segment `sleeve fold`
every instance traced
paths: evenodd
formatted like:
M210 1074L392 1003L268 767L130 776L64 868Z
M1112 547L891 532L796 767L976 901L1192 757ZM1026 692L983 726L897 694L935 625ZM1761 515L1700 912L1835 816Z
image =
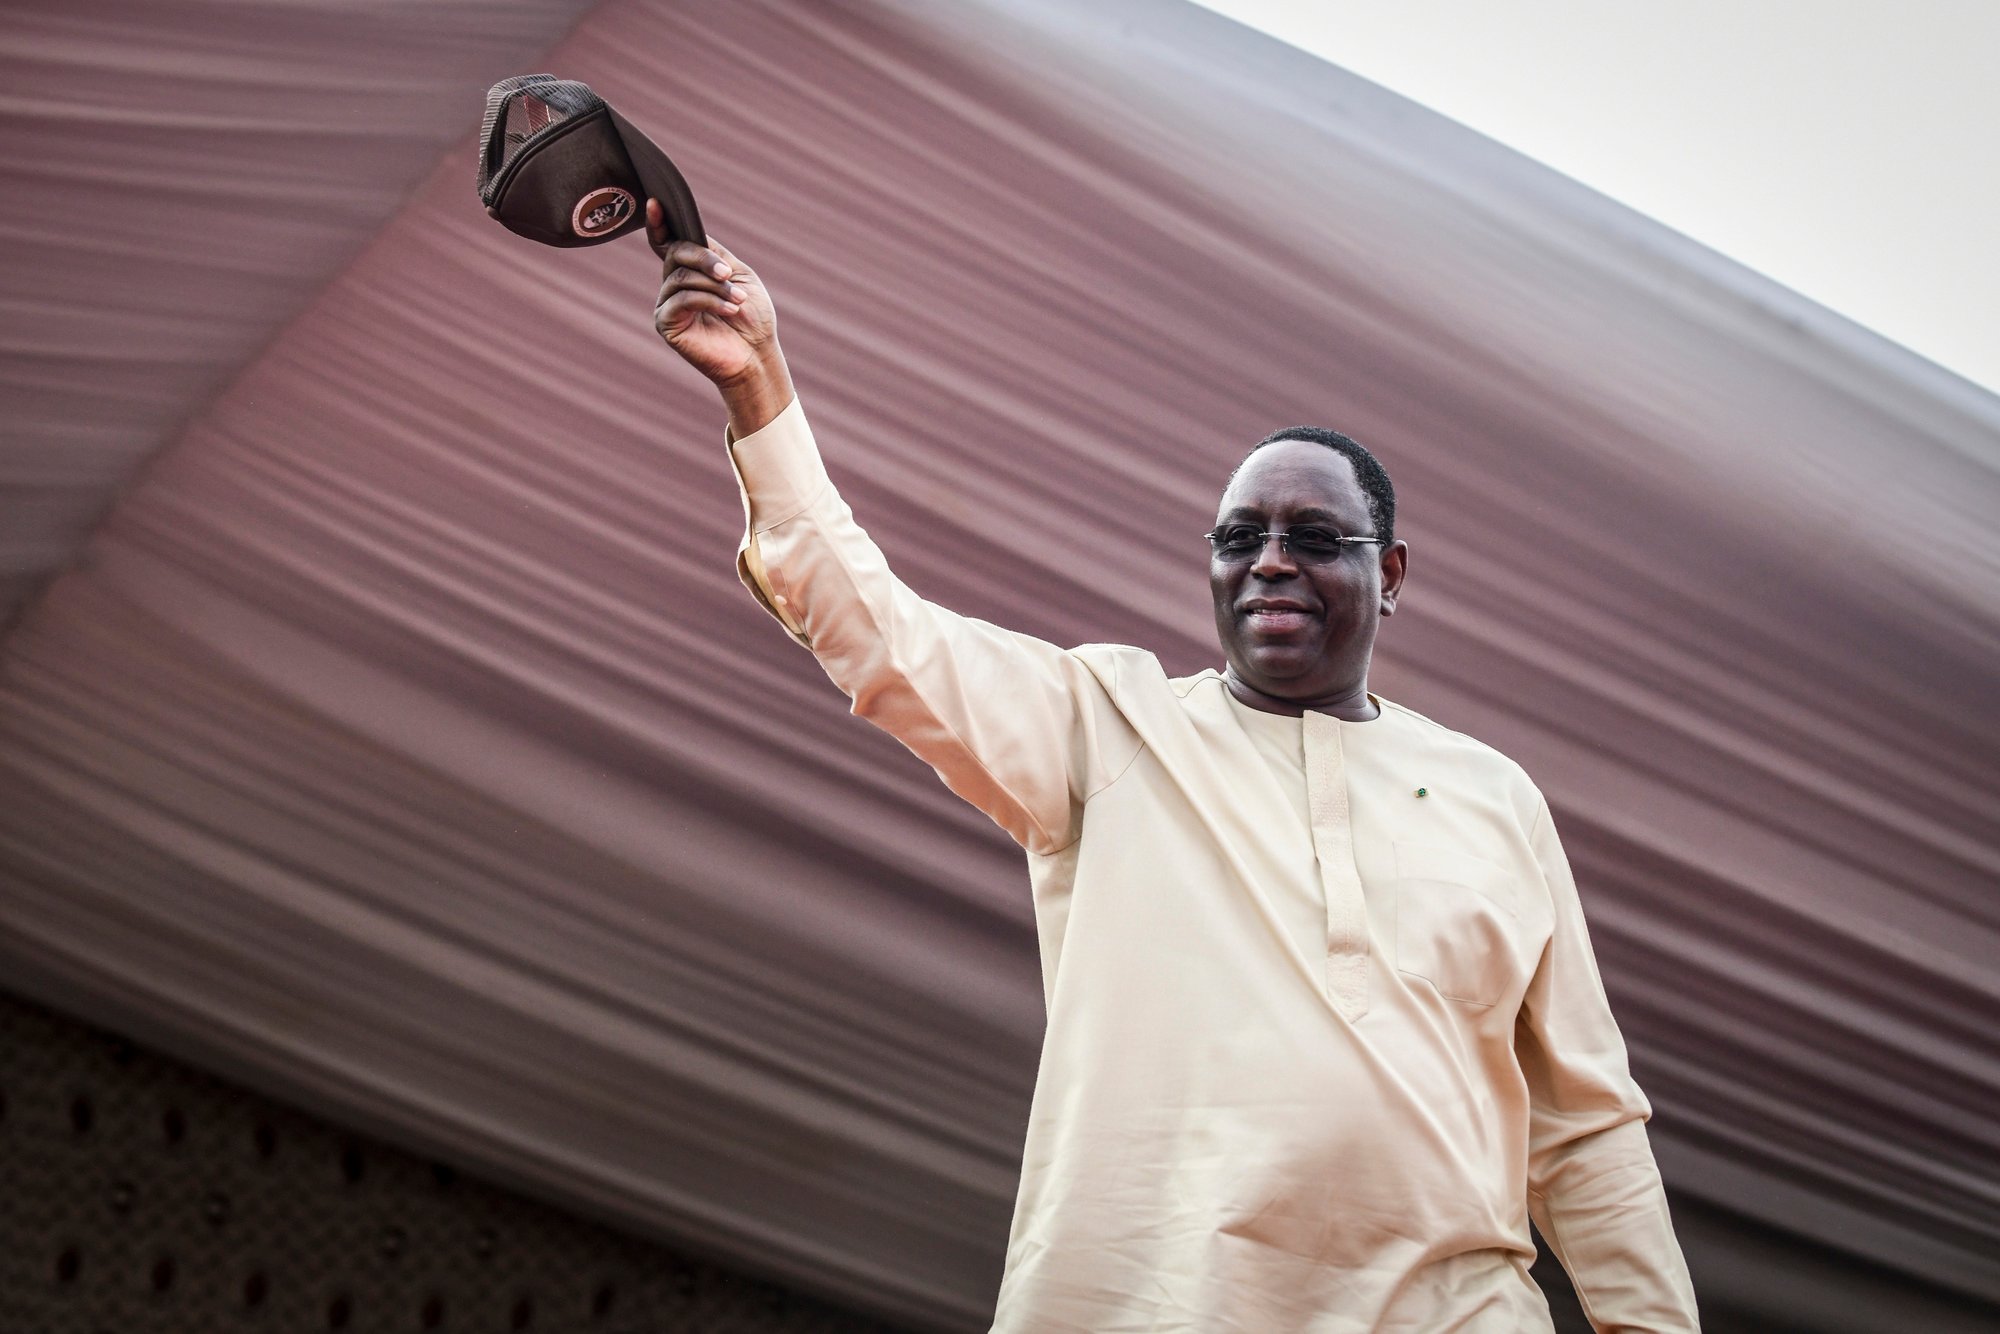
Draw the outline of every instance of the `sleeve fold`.
M1626 1050L1601 982L1570 868L1545 803L1539 810L1532 839L1549 894L1553 918L1552 936L1526 995L1516 1029L1516 1048L1531 1096L1528 1177L1530 1214L1573 1281L1586 1314L1599 1333L1699 1330L1695 1296L1645 1128L1652 1107L1629 1072Z

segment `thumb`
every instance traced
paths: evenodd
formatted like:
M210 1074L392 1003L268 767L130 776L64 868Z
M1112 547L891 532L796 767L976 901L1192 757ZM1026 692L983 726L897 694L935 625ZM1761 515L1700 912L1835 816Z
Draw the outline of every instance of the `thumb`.
M657 199L649 197L645 205L645 229L648 243L658 258L665 259L667 246L670 242L667 232L663 208Z

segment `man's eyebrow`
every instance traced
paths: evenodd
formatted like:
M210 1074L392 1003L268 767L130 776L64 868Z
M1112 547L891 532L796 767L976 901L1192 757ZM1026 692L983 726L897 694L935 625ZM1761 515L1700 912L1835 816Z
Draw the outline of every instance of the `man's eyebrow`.
M1294 520L1329 524L1337 526L1342 522L1334 512L1322 507L1313 506L1301 508L1293 513ZM1251 520L1262 520L1265 516L1263 511L1253 506L1239 505L1226 511L1220 516L1222 521Z

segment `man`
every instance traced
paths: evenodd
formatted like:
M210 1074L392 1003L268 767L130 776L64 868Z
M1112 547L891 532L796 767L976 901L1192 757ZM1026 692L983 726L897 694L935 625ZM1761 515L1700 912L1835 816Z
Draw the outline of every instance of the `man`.
M749 589L852 699L854 711L895 735L1027 850L1049 1019L994 1329L1008 1332L1239 1331L1245 1334L1550 1330L1548 1308L1532 1278L1531 1214L1568 1269L1598 1330L1695 1330L1695 1302L1642 1123L1650 1116L1603 993L1566 862L1541 795L1516 765L1489 749L1367 692L1375 628L1393 611L1408 567L1387 476L1365 449L1334 433L1294 429L1254 448L1225 487L1211 541L1211 583L1225 669L1170 680L1150 653L1121 646L1058 647L928 604L895 578L826 475L787 373L770 298L756 274L719 245L666 244L656 204L648 228L666 263L655 319L665 341L720 388L748 520L738 570Z

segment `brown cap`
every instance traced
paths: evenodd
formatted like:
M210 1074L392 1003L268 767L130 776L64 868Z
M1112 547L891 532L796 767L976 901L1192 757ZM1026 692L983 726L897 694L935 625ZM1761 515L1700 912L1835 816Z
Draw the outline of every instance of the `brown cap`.
M502 80L489 91L481 141L479 193L490 215L518 234L549 245L569 247L599 244L643 227L645 199L660 200L670 240L706 241L691 189L667 155L584 84L539 73Z

